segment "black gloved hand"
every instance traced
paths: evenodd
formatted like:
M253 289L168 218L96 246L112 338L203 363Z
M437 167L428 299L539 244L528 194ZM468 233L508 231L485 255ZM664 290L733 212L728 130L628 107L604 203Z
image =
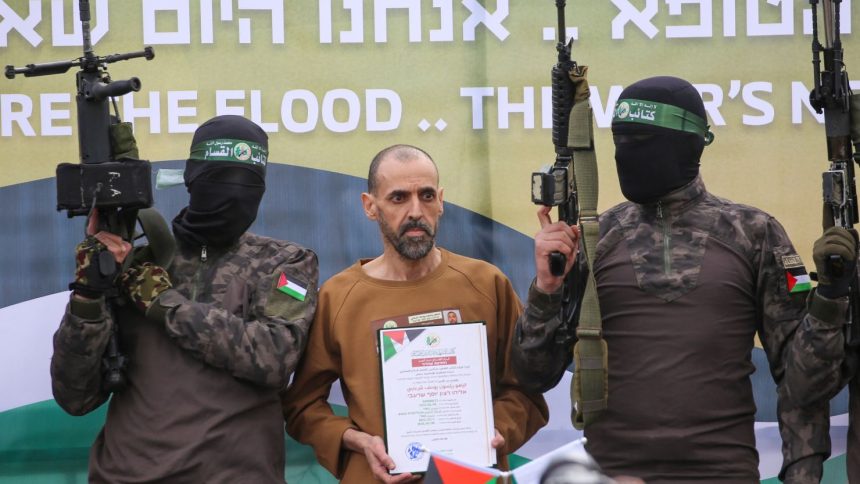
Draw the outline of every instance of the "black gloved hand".
M76 265L75 280L68 286L78 295L92 299L97 299L113 288L118 274L118 265L113 255L108 251L107 247L91 235L76 246Z
M841 227L830 227L824 233L813 245L813 259L818 275L817 293L824 297L833 299L847 295L856 273L857 247L857 242L854 235L846 229Z

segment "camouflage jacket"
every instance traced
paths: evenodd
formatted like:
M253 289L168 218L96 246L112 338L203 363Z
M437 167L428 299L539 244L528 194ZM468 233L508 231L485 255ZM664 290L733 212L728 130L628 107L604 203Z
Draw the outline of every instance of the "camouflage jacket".
M809 314L816 317L806 318L800 325L788 349L785 374L787 391L793 400L801 404L806 404L821 400L830 400L845 386L853 375L851 360L860 356L845 344L845 327L848 305L848 297L829 299L812 292L809 298Z
M150 323L162 325L171 341L189 355L210 366L252 383L276 389L285 389L305 347L307 335L317 304L318 262L312 251L291 243L247 233L229 250L197 249L181 245L168 270L173 286L156 299L163 308L164 320ZM103 300L95 303L81 303L72 299L54 339L54 352L51 364L52 383L55 399L68 412L76 415L85 414L102 404L109 396L101 387L101 361L114 323L108 315ZM136 330L130 326L126 331L122 315L129 314L128 319L137 319L137 315L128 307L118 313L123 351L134 351L137 344L131 337ZM283 278L297 282L308 291L302 302L278 289ZM141 362L131 362L130 379Z
M283 418L280 408L280 390L285 389L304 347L317 302L317 259L313 252L294 244L245 233L232 248L220 250L180 246L168 270L174 287L161 292L145 316L132 304L118 305L114 318L106 313L103 301L84 304L73 298L54 339L54 352L51 363L52 385L55 399L69 414L82 415L102 404L109 396L101 385L101 359L112 327L118 328L121 349L128 359L126 388L112 394L104 426L92 445L88 469L90 482L166 482L177 483L224 482L284 483L285 456ZM304 298L290 296L283 290L297 285L307 289Z
M810 317L803 321L797 331L788 350L785 374L785 384L790 397L799 405L810 405L816 402L827 402L848 384L849 390L849 428L847 438L847 448L846 465L849 482L860 482L860 402L860 347L846 345L846 326L849 302L848 296L837 299L828 299L813 293L808 300ZM857 331L858 324L854 322L852 330Z
M788 400L783 382L784 357L788 343L804 315L802 284L793 293L789 273L805 272L784 230L776 220L758 209L734 203L707 193L701 178L648 206L624 202L600 216L600 237L595 253L595 275L605 322L608 307L616 314L634 301L609 301L604 297L616 289L601 284L608 270L629 272L640 294L631 297L649 300L648 309L659 307L658 299L665 303L666 318L673 318L674 303L687 295L686 307L695 306L695 301L705 295L693 290L705 284L700 278L709 244L719 244L721 252L732 254L744 271L732 284L744 285L743 292L753 295L742 312L749 314L747 343L751 349L752 331L757 332L768 360L772 376L778 387L778 416L783 444L784 463L781 475L788 482L818 482L822 471L822 462L829 452L827 429L829 411L821 405L801 408ZM556 384L572 359L572 345L556 342L556 333L560 325L561 294L542 294L532 285L529 291L526 309L517 324L517 334L512 347L512 359L519 379L527 389L544 391ZM626 355L613 354L611 329L604 324L610 354L610 388L616 372L630 373L650 358L667 359L672 356L645 352ZM629 257L608 269L607 254L621 244ZM720 319L721 314L696 314L695 318L704 321ZM752 365L746 353L735 365ZM748 423L750 435L754 421L750 413ZM685 335L695 341L695 332ZM628 367L613 369L613 363ZM640 405L635 402L625 402L630 407ZM609 408L613 405L611 387Z

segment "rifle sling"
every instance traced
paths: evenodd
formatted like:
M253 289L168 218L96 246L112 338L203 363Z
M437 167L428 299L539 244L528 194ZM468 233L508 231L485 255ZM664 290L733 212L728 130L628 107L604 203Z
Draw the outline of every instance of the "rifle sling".
M607 407L608 387L608 357L607 346L602 337L602 321L593 272L595 251L599 235L597 204L598 200L598 177L596 156L594 149L592 112L588 96L587 67L581 66L579 70L570 73L579 101L575 103L570 115L569 130L569 147L573 149L573 163L580 208L581 248L588 261L589 272L582 302L580 316L576 332L578 340L573 349L575 370L571 391L576 413L572 417L574 427L581 430L596 420Z
M155 208L146 208L138 211L137 216L139 222L148 243L135 252L134 258L136 263L149 262L167 269L173 259L176 245L171 231L162 215Z

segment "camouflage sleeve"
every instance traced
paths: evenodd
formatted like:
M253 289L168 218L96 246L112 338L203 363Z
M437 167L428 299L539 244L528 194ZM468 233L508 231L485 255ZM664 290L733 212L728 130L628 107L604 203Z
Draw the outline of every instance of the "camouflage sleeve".
M572 360L572 342L557 343L556 332L561 324L560 312L562 296L560 292L553 294L545 294L538 290L533 280L528 292L527 306L517 321L511 349L511 365L521 386L528 392L544 392L556 386Z
M514 327L518 316L523 312L521 304L509 280L504 277L499 277L496 286L497 313L496 317L498 345L495 359L496 369L496 378L493 402L494 424L505 440L505 445L498 456L501 460L507 453L512 453L528 441L548 420L548 410L545 400L539 391L527 389L516 376L511 364L509 347L511 347L514 334Z
M824 459L829 455L829 406L820 404L804 406L796 405L788 396L784 377L789 344L799 325L805 311L805 298L809 290L808 277L805 269L790 240L781 225L771 217L767 217L762 244L757 255L757 278L756 282L758 333L769 362L770 370L777 387L777 414L782 441L783 463L779 478L791 483L818 483L822 475Z
M53 395L58 404L71 415L83 415L95 409L107 400L109 394L102 391L101 361L110 336L113 323L107 315L104 300L88 302L81 302L72 297L59 327L53 337L54 350L51 361L50 368Z
M264 386L281 389L286 387L306 345L308 332L317 304L318 261L315 252L291 245L285 250L287 257L281 263L273 265L259 277L248 304L250 308L245 317L227 311L221 305L192 302L173 289L166 290L158 299L159 304L168 309L164 318L167 331L178 345L211 366L225 370L236 377ZM294 281L300 282L297 289Z
M336 415L328 401L332 385L343 375L343 364L335 332L337 315L341 312L344 302L342 286L324 287L320 293L319 306L308 338L307 355L300 362L291 385L281 396L286 431L295 440L313 448L318 462L340 481L343 477L347 463L351 457L351 452L342 446L342 435L349 428L359 429L348 415Z
M846 382L841 370L845 354L844 337L843 329L848 311L848 297L830 299L820 296L813 290L808 299L808 312L796 332L787 350L785 377L786 392L793 401L801 405L811 404L817 401L828 401L836 395Z

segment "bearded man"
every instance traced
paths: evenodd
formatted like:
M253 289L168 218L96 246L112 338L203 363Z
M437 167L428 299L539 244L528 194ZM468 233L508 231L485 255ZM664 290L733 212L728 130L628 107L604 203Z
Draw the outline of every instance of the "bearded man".
M435 235L443 209L443 190L439 185L438 169L429 154L415 146L395 145L380 151L369 165L368 191L361 196L366 216L379 224L384 252L376 258L359 261L327 281L321 288L318 310L309 337L308 350L297 370L295 380L283 399L287 432L297 440L313 447L320 463L344 483L399 482L418 480L418 476L407 473L391 476L387 471L395 466L383 443L383 413L376 342L376 329L419 322L444 324L443 315L459 314L457 321L486 321L490 379L493 390L493 408L496 432L491 444L497 449L499 466L506 468L506 455L517 449L547 422L548 410L540 393L524 391L514 379L508 356L514 325L523 308L510 282L499 269L486 262L461 256L435 246ZM335 379L340 379L349 416L335 416L326 400ZM565 224L553 224L549 230L568 231L568 244L561 248L546 241L547 250L563 250L572 261L577 248L577 234Z

